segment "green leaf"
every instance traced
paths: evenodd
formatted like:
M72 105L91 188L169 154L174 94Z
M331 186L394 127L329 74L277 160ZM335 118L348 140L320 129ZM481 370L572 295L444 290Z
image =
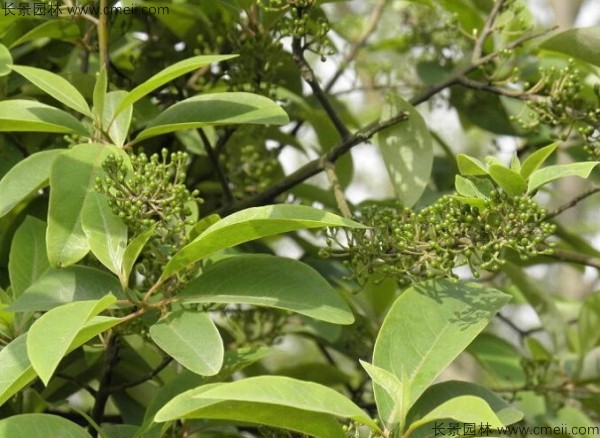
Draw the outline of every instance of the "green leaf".
M189 265L205 258L221 250L249 241L265 237L303 229L334 227L365 228L361 224L325 211L306 206L286 204L250 208L235 213L217 222L208 228L198 237L175 254L166 266L162 275L163 280Z
M104 97L102 117L102 126L104 129L108 129L108 134L110 138L117 146L122 147L124 144L128 134L133 112L133 107L129 106L118 113L116 109L119 104L127 94L127 92L120 90L109 92Z
M386 403L391 401L391 404L384 406L378 406L379 413L390 412L391 416L386 422L386 429L390 430L393 425L402 421L401 415L406 411L404 407L408 402L408 387L402 384L398 378L390 372L369 363L359 360L364 369L371 378L374 384L379 385L387 394L389 397L377 400L377 403L382 402Z
M47 385L60 361L67 353L79 333L90 320L116 301L115 296L107 295L99 300L72 302L53 309L44 314L32 324L28 332L27 349L31 364L44 384Z
M91 117L92 113L85 99L77 89L68 81L62 77L49 71L33 67L18 65L13 65L12 69L46 93L66 106L75 110L84 115Z
M482 333L470 344L466 351L472 355L486 372L487 382L496 387L517 387L525 385L526 381L526 377L522 365L523 356L518 349L508 342L494 335L486 333Z
M473 157L466 155L462 154L458 154L456 158L459 171L463 176L484 176L489 174L484 163Z
M17 205L31 195L35 193L40 189L48 185L48 181L51 167L54 161L65 149L54 149L56 150L43 151L33 154L19 162L8 171L0 181L0 210L0 217L4 216L9 212Z
M199 95L179 102L165 110L157 117L149 123L148 127L136 137L136 141L179 130L193 129L208 125L245 124L284 124L289 122L289 118L285 112L277 103L263 96L242 92L230 92L228 93L216 93Z
M27 349L27 341L28 333L25 333L14 340L0 351L0 363L2 363L2 371L0 374L0 405L3 404L35 378L36 374L31 364ZM78 333L75 339L69 348L68 353L74 350L97 335L109 329L122 322L125 319L99 316L96 316L86 323L82 330Z
M150 335L153 341L164 351L189 370L201 375L214 375L218 373L223 363L224 350L223 343L219 332L207 313L203 312L179 310L168 315L150 327Z
M546 40L541 44L541 48L558 52L580 59L596 66L600 68L600 55L598 48L600 45L600 26L595 26L586 28L570 29L562 32Z
M533 172L537 170L556 149L561 142L555 142L534 152L526 158L523 162L522 167L520 172L522 177L527 180Z
M590 351L595 347L600 345L600 293L596 292L587 297L582 306L579 314L578 323L578 331L579 345L581 352L586 353Z
M0 101L0 132L41 132L77 134L87 136L89 135L88 129L74 117L66 112L51 106L30 100L21 100L16 99Z
M523 418L523 414L516 409L511 407L506 401L486 388L469 382L459 381L447 381L430 386L423 394L411 409L407 418L407 423L412 426L416 421L423 425L426 417L431 418L427 421L434 420L432 413L441 413L441 407L445 405L447 415L438 417L439 419L450 418L467 423L486 423L485 416L491 417L490 412L494 417L487 420L491 427L509 425L519 421ZM458 407L452 412L448 408L448 402L463 397L471 397L479 401L468 402L473 404L473 410ZM468 416L479 410L483 411L480 417L471 422ZM493 426L490 420L495 418L497 425Z
M489 165L489 174L502 190L512 197L524 194L527 188L527 183L523 177L518 173L502 165L496 164Z
M47 257L45 240L46 230L46 223L28 215L16 232L12 241L8 264L9 276L12 288L13 295L16 299L50 267Z
M120 103L117 107L114 113L115 116L128 107L133 105L137 101L154 90L176 78L199 68L213 63L231 59L238 55L211 55L207 56L201 55L178 62L168 67L133 89L127 95Z
M23 387L36 377L36 375L31 366L27 352L27 346L26 342L27 336L27 332L12 341L0 351L0 362L2 365L2 369L0 373L0 406L8 400Z
M182 418L211 418L249 422L288 429L318 437L345 437L335 417L347 418L367 425L375 431L379 430L376 424L355 404L339 393L327 387L315 383L302 381L280 376L257 376L223 384L205 385L179 395L166 404L155 416L155 421L162 422Z
M583 162L566 164L549 166L535 171L530 175L527 191L532 192L538 188L554 180L571 176L577 176L581 178L587 178L595 166L599 164L599 162Z
M50 195L48 219L48 226L46 240L49 260L53 267L64 267L75 263L85 256L89 250L89 245L81 223L81 213L86 199L90 193L94 193L95 178L103 175L101 164L108 154L113 153L125 154L119 149L110 145L89 143L77 145L62 154L55 160L50 173Z
M102 67L98 73L96 79L96 81L93 92L93 109L92 107L93 114L96 120L102 125L106 96L107 92L108 82L106 68Z
M467 395L456 397L448 400L436 407L422 418L410 424L407 434L421 426L434 421L449 418L456 420L463 423L484 424L489 425L490 428L502 427L502 423L484 400L474 396Z
M521 173L521 168L522 168L520 159L519 158L517 154L514 154L511 160L511 162L510 169L518 173Z
M212 214L203 218L194 225L189 234L189 237L192 241L196 238L211 226L221 220L221 217L217 214Z
M110 293L116 296L122 296L120 284L116 278L105 271L90 267L76 265L58 269L50 268L40 278L24 291L20 297L9 306L8 310L13 312L44 311L72 302L81 301L98 300Z
M115 216L107 202L105 197L98 193L92 192L86 197L81 214L82 228L87 238L88 244L92 252L101 263L111 271L117 275L121 275L122 269L122 265L127 244L127 227L119 217Z
M40 438L56 437L65 438L91 438L87 431L78 425L64 418L54 415L33 413L27 414L15 415L0 421L0 436L5 437L17 437Z
M392 182L396 195L405 207L412 207L421 196L429 180L433 163L433 145L431 135L423 118L413 106L398 96L390 94L384 104L381 117L382 121L392 118L403 112L409 113L409 119L384 130L377 134L377 142L382 153L387 170Z
M481 198L469 197L453 195L452 198L462 203L470 205L477 208L481 211L483 211L485 207L485 200Z
M4 45L0 43L0 77L6 76L11 73L11 68L13 61L11 54L8 48Z
M156 226L153 226L146 230L131 240L124 252L122 266L122 272L120 276L125 287L127 282L136 261L144 247L153 234Z
M70 18L60 18L56 16L52 19L45 22L25 33L13 42L11 44L11 48L27 42L42 38L56 39L58 40L73 41L79 38L81 34L79 26Z
M489 194L492 189L493 191L493 186L489 180L482 180L476 183L472 180L463 177L459 175L455 175L455 187L457 192L461 195L468 197L476 198L481 199L487 199Z
M230 377L233 373L242 369L266 357L272 351L268 348L264 347L249 347L226 352L224 358L224 364L219 373L214 376L200 376L189 371L184 370L171 380L160 387L154 397L150 402L145 412L143 424L135 438L141 438L145 437L144 433L149 429L156 426L153 420L157 412L168 402L176 396L184 392L205 384L218 382Z
M443 281L426 281L407 289L395 302L386 317L376 341L373 359L373 364L390 372L400 380L403 386L408 386L408 404L403 407L408 410L425 390L446 367L462 352L510 297L494 289L473 283ZM392 406L384 389L376 384L375 393L378 406ZM385 422L394 417L394 412L385 411L379 413ZM407 415L405 411L400 417Z
M237 256L224 259L208 269L200 276L189 282L178 294L178 298L186 301L198 303L237 303L271 307L289 310L317 319L339 324L350 324L354 322L354 318L348 305L319 273L308 265L293 259L258 254Z

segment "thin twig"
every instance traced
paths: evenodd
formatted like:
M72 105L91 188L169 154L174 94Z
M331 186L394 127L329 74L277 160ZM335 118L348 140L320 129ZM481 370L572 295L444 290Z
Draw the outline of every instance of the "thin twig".
M54 376L66 380L75 384L81 388L87 391L92 397L96 397L97 393L97 391L88 384L85 382L80 381L78 378L59 372L58 372L54 374Z
M338 68L334 74L329 80L324 88L324 92L329 92L348 67L356 58L361 49L364 47L368 39L376 29L383 13L388 0L381 0L374 7L368 19L365 27L362 33L353 44L342 60Z
M488 37L493 33L494 29L494 25L499 14L502 8L506 2L506 0L495 0L495 4L486 21L480 33L475 41L471 61L474 65L480 59L483 51L483 47Z
M567 203L561 206L554 211L549 213L546 217L545 220L551 219L557 216L567 210L575 206L580 202L588 197L592 195L600 192L600 187L595 187L577 196L571 200Z
M99 18L97 28L98 36L99 52L99 56L100 68L103 67L108 70L109 66L108 43L108 15L103 12L107 6L107 0L100 0L99 5L100 5Z
M221 166L217 155L203 129L198 129L199 134L202 141L205 149L214 169L218 179L223 189L227 202L234 202L234 197L229 186L227 179L223 170Z
M595 257L580 253L556 248L549 256L557 260L565 262L569 262L585 266L594 267L592 268L600 269L600 258Z
M102 425L106 404L111 393L110 390L110 386L114 370L119 361L119 339L117 335L113 333L109 333L108 338L99 385L92 410L91 416L95 423ZM97 432L93 428L90 431L93 437L97 437Z
M328 96L321 87L312 69L304 57L304 49L301 38L294 38L292 41L292 52L294 60L298 67L302 77L312 89L313 93L323 108L325 112L335 127L342 139L347 139L351 137L351 133L341 119L329 100Z
M333 191L336 202L340 211L344 217L348 218L352 217L352 214L346 199L342 188L337 177L334 164L328 161L325 165L325 170Z
M137 386L145 382L150 380L160 373L165 368L173 361L172 357L168 356L163 359L159 365L150 372L143 376L130 382L109 388L111 392L116 392L125 389Z

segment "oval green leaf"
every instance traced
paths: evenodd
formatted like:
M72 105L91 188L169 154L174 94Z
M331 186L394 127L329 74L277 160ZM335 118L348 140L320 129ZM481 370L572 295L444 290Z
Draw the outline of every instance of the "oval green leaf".
M322 228L330 226L335 227L364 228L361 224L326 211L306 206L286 204L250 208L235 213L217 222L205 230L196 239L176 253L165 267L162 278L166 278L193 263L203 259L219 251L242 243L261 238L301 229Z
M149 123L148 127L136 137L136 141L179 130L193 129L208 125L243 124L275 124L280 125L290 122L287 114L277 103L263 96L242 92L204 94L184 100L170 107Z
M89 194L94 192L95 178L103 175L101 164L109 153L126 155L119 149L111 145L89 143L77 145L59 156L53 164L50 174L50 195L47 234L46 238L48 258L53 267L63 267L76 263L87 254L90 248L81 224L81 215L85 201Z
M541 48L558 52L580 59L596 66L600 68L600 52L597 47L600 47L600 26L595 26L586 28L570 29L562 32L548 39L540 46Z
M14 297L17 298L45 272L50 266L47 257L45 240L46 228L46 223L34 217L28 216L23 222L16 232L12 241L8 264L9 276Z
M505 193L512 197L519 196L525 193L527 189L527 183L523 177L518 173L502 165L496 164L489 165L489 173L492 178Z
M127 285L130 274L136 261L144 247L153 234L155 226L153 226L131 240L126 249L123 256L122 270L120 277L122 280L124 287Z
M483 176L488 174L486 167L481 161L477 159L464 154L458 154L456 158L459 171L463 176Z
M54 39L68 41L73 41L79 38L81 34L80 27L70 18L59 18L55 16L53 19L47 21L32 29L21 36L11 44L11 48L19 45L23 43L37 39L44 38Z
M223 363L224 351L223 342L219 332L207 313L181 310L169 314L165 318L150 327L150 336L159 347L186 368L200 375L210 376L218 373Z
M77 134L85 136L89 135L88 129L74 117L66 112L54 107L34 101L28 100L15 100L0 101L0 131L17 132L40 132Z
M108 130L108 134L111 139L117 146L122 147L124 144L128 134L133 112L133 107L129 106L118 113L116 113L116 107L123 99L127 94L125 91L117 90L105 94L103 103L102 122L102 127L106 130Z
M159 87L182 75L212 63L222 61L236 57L238 55L199 55L201 56L192 57L176 63L159 72L143 83L131 90L127 95L120 103L116 109L114 114L115 116L128 107L133 105L137 101Z
M73 109L86 116L91 117L92 115L89 107L85 99L77 89L68 81L62 77L56 74L46 70L33 67L18 65L13 65L12 69L46 93L66 106Z
M104 196L95 192L91 192L86 198L83 207L81 216L82 224L82 228L87 238L87 241L92 252L100 262L112 272L119 276L121 275L122 265L127 243L127 227L120 218L115 215L110 208Z
M35 378L36 374L31 364L27 349L27 340L28 334L25 333L14 340L0 351L0 363L2 363L2 371L0 374L0 405L3 404ZM100 316L96 316L86 323L76 336L74 340L69 347L67 353L74 350L99 334L121 323L125 319Z
M429 180L433 163L433 145L431 135L424 119L414 107L400 97L395 95L387 98L382 110L381 121L387 120L407 111L409 119L384 130L377 134L377 142L383 156L385 164L396 194L404 206L409 207L413 206L421 196Z
M44 311L72 302L81 301L98 300L110 293L116 296L122 296L120 283L116 278L105 271L90 267L77 265L59 269L49 268L40 278L24 291L22 295L7 308L13 312Z
M531 175L529 179L527 190L530 193L542 186L550 182L564 177L575 176L582 178L587 178L593 170L600 162L581 162L577 163L550 166L534 171Z
M523 178L528 179L533 172L537 170L556 149L560 142L556 142L534 152L525 159L522 165L520 173Z
M0 77L6 76L11 73L11 68L13 60L10 52L8 48L4 45L0 43Z
M66 419L59 416L46 414L22 414L9 417L0 421L0 436L8 437L47 438L51 436L65 438L91 438L87 431L78 425Z
M181 300L200 303L238 303L279 308L293 311L317 319L338 324L352 324L354 320L353 314L345 301L316 270L301 262L292 259L267 255L254 254L231 257L220 261L208 269L200 276L188 283L178 295Z
M402 407L406 410L399 417L404 418L408 410L425 390L435 379L470 343L485 327L498 310L508 301L509 296L497 290L473 283L454 282L444 281L429 281L409 288L396 300L386 317L376 341L373 359L373 364L390 372L397 377L408 392L408 402ZM394 406L385 390L375 384L375 394L378 407ZM379 412L384 421L397 417L396 413L384 410Z
M54 161L65 149L56 149L55 150L43 151L33 154L19 162L6 173L0 182L0 211L0 218L12 210L15 206L40 189L48 185L50 170Z
M68 352L70 347L76 339L79 332L83 330L86 323L116 301L115 296L107 295L99 300L89 301L84 301L69 303L53 309L44 314L32 324L29 330L27 340L27 351L32 366L44 384L47 385L60 361Z
M336 417L348 418L368 426L375 431L379 431L378 426L357 406L344 396L334 390L319 384L278 376L258 376L223 384L208 385L197 388L179 395L166 404L155 416L155 421L162 422L182 418L216 418L250 422L288 429L318 437L344 437Z

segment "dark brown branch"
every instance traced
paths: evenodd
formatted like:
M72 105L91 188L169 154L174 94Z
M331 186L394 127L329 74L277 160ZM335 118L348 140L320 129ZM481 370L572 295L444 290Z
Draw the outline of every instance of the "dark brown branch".
M304 57L304 49L301 38L294 38L292 42L292 52L294 60L298 67L302 77L310 87L314 95L321 105L343 140L347 139L351 137L351 133L341 119L329 100L328 96L321 87L312 69Z
M198 132L203 143L204 148L211 162L215 172L224 192L227 202L233 202L234 198L228 183L227 179L223 170L221 166L217 155L203 129L198 129Z
M367 21L365 28L362 33L352 45L350 49L341 62L337 70L327 83L324 89L325 92L329 92L348 67L356 58L361 49L363 48L367 41L367 40L373 33L376 29L387 3L387 0L381 0L376 4Z
M107 344L103 362L102 373L93 408L92 409L91 417L96 424L101 424L104 420L104 413L107 401L111 393L110 388L113 372L119 361L119 337L113 333L109 333ZM90 432L93 437L97 437L98 433L94 428L90 428Z
M96 397L97 391L85 382L84 382L73 376L68 375L63 373L58 372L54 374L55 377L71 382L75 384L81 388L87 391L91 396Z
M153 378L157 375L172 362L173 359L170 357L165 357L159 365L154 369L150 372L143 376L135 380L116 386L110 388L110 392L115 392L140 385Z
M575 206L580 202L588 197L592 195L600 192L600 187L595 187L577 196L567 203L561 206L557 209L555 211L551 212L546 216L545 220L551 219L557 216L567 210Z
M408 113L400 113L394 117L379 123L373 123L354 134L318 158L311 161L300 168L280 181L274 184L262 192L250 198L244 199L233 204L224 206L218 210L218 214L224 216L243 209L255 206L263 205L271 201L279 195L301 183L307 179L325 170L326 163L333 163L353 147L367 141L377 133L385 129L408 119Z

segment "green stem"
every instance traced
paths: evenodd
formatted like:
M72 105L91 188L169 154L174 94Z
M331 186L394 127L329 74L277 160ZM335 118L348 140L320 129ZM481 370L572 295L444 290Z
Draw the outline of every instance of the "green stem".
M104 13L106 6L107 8L108 0L99 0L100 9L99 14L99 19L97 27L99 48L99 54L100 68L104 67L108 71L109 64L108 53L108 15Z

